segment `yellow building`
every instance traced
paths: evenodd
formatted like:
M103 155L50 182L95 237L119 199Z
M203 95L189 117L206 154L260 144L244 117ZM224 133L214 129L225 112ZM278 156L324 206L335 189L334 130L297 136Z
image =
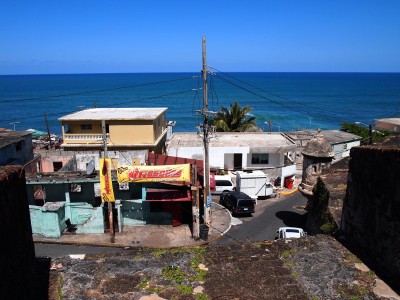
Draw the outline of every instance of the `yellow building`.
M80 111L62 117L57 120L62 121L62 133L64 141L62 147L65 150L76 151L99 150L103 149L104 145L103 140L103 130L106 134L108 150L113 151L136 150L144 150L153 151L157 153L163 153L167 131L166 116L167 108L94 108Z

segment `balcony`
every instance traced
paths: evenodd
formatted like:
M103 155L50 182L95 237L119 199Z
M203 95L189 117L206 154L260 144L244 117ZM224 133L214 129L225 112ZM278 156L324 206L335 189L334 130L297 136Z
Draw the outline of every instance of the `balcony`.
M64 137L64 145L81 145L102 146L103 144L103 135L101 134L65 134ZM109 138L108 133L107 135L107 141Z

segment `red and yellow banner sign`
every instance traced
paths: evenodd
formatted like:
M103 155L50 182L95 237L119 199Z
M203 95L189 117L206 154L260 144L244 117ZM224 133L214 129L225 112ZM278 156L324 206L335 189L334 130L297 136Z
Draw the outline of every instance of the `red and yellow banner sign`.
M102 202L115 202L115 199L113 191L111 172L111 159L107 159L101 158L100 161L100 180L101 196Z
M176 181L190 181L190 164L181 164L179 165L150 166L118 166L117 171L118 181L119 183L128 182L161 182Z

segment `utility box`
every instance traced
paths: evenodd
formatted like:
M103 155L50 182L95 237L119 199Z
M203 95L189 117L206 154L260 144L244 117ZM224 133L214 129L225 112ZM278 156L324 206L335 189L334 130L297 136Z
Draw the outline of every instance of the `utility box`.
M276 195L274 192L272 184L267 180L267 176L264 172L260 171L236 171L236 190L245 193L251 197L256 199L260 197L272 197Z

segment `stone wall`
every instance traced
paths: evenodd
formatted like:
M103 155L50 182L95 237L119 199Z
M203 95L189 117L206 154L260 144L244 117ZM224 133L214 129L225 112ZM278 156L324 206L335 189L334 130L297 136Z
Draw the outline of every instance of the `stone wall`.
M351 159L349 165L349 171L346 196L344 201L341 228L348 240L354 242L372 259L372 263L379 269L383 271L391 278L400 278L400 159L400 147L388 147L367 146L351 148Z
M0 299L32 299L37 298L34 294L36 289L34 280L38 280L36 271L37 267L34 249L27 196L25 184L25 176L24 172L20 166L6 166L0 168L0 228L1 252L0 259Z

